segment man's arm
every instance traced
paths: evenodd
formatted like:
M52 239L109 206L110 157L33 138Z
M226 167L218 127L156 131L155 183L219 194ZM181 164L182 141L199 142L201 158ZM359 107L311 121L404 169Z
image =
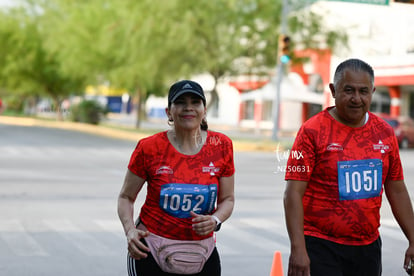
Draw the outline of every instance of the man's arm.
M291 252L289 262L288 275L310 275L310 261L306 249L304 234L304 215L302 199L303 197L308 183L304 181L300 181L288 180L284 196L284 203L286 223L291 245Z
M409 242L409 246L405 253L404 266L407 269L410 260L414 260L414 214L412 204L405 184L403 180L397 181L387 181L384 185L385 192L395 218L407 238Z

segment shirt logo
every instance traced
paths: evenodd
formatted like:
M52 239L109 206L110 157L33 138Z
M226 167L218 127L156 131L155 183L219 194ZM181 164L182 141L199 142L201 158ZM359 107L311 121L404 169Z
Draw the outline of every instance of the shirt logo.
M384 152L390 149L389 145L382 144L384 143L380 140L379 140L378 144L374 144L373 147L374 150L380 150L381 152L382 153L386 153Z
M343 148L341 144L337 143L330 143L332 144L328 145L327 150L330 151L343 151Z
M157 175L164 174L173 174L173 169L168 166L162 166L158 168L156 172Z
M220 171L220 168L215 167L213 163L214 162L210 162L209 166L207 167L202 167L202 172L204 173L208 173L213 176L216 175L214 174Z

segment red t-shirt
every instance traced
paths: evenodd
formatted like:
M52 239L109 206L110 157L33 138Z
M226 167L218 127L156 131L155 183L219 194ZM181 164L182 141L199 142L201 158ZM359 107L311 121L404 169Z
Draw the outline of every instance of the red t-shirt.
M367 123L363 127L353 128L345 125L335 120L328 112L329 107L304 123L299 131L289 156L285 178L287 180L307 181L308 185L303 198L304 214L304 234L313 236L348 245L363 245L371 243L379 237L380 215L380 210L382 199L382 187L386 180L403 180L403 174L398 145L393 129L384 121L370 112Z
M150 232L167 238L181 240L197 240L204 239L209 236L198 236L192 229L190 210L200 214L210 214L214 212L219 188L219 178L234 175L234 166L232 141L226 135L216 132L208 131L206 142L198 153L194 155L184 155L176 150L169 142L166 131L140 140L132 154L128 167L130 171L147 181L147 194L145 202L141 209L140 218Z

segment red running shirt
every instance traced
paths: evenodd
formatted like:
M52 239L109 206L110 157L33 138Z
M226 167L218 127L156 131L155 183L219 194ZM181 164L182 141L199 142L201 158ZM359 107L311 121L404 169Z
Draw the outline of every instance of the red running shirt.
M203 214L210 214L214 212L219 188L219 178L224 177L229 177L233 175L235 170L234 166L232 141L226 135L216 132L208 131L206 142L198 154L192 155L184 155L176 150L169 142L166 131L140 140L132 154L128 167L130 171L147 181L147 193L145 202L141 208L140 219L150 232L167 238L179 240L201 240L209 236L198 236L192 229L190 210Z
M285 180L307 181L308 185L303 198L304 214L304 234L347 245L365 245L373 242L379 237L380 215L380 209L382 200L383 184L388 180L403 180L403 174L397 141L392 128L384 121L375 115L369 112L369 119L363 127L353 128L340 123L330 115L327 108L304 123L299 131L290 153L286 169Z

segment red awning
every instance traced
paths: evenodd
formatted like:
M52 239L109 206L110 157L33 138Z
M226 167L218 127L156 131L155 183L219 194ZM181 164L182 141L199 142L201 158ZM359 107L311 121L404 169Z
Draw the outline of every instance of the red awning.
M374 66L375 76L375 86L391 86L410 85L414 85L414 64L399 64L401 65L383 66Z
M376 76L375 79L375 86L391 86L410 85L414 85L414 75L401 75L397 76Z
M240 92L249 91L258 89L262 87L267 83L269 82L268 80L266 81L230 81L229 84L230 86L234 87Z

